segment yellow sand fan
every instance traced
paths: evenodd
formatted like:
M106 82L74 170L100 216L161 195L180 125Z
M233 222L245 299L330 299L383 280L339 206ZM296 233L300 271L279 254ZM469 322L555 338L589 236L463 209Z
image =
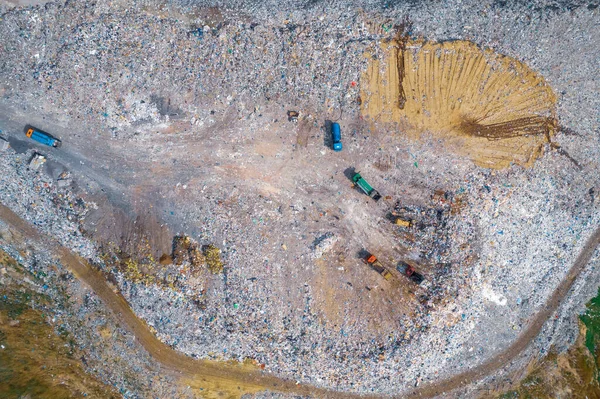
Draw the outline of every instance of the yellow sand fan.
M498 54L490 50L483 50L469 41L454 41L441 43L415 42L409 41L402 45L392 41L385 46L386 62L383 69L378 60L371 60L363 78L362 111L365 116L384 122L399 122L402 132L417 138L426 132L443 137L448 145L455 151L469 156L480 166L496 168L506 167L512 162L528 166L541 154L542 145L549 141L555 130L555 110L556 98L551 89L542 78L522 63L509 57Z

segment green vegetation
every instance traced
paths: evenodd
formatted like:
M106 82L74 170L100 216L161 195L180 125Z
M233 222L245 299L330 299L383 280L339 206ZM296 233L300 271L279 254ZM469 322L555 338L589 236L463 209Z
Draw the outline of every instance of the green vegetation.
M552 351L545 357L534 364L530 369L527 377L522 380L511 390L498 395L497 399L539 399L568 398L585 399L600 398L600 387L598 373L600 362L600 288L598 295L587 304L587 311L580 318L580 331L579 336L573 346L563 353Z
M29 398L116 398L120 396L85 372L74 342L67 331L59 328L58 334L47 320L48 316L39 309L57 307L48 296L39 294L31 290L28 285L21 284L25 277L35 281L35 277L22 268L0 249L0 269L4 270L3 282L0 286L0 398L6 399Z
M596 365L598 365L598 351L600 339L600 289L599 287L598 295L591 300L587 305L587 309L586 313L580 316L581 321L585 324L587 330L585 337L585 345L592 355L593 353L596 360Z

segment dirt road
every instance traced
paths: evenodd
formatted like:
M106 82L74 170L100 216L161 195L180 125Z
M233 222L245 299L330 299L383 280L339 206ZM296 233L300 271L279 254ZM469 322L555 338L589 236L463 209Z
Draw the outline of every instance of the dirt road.
M307 385L297 384L293 381L275 377L262 372L243 371L227 365L218 366L190 358L174 350L156 338L143 321L138 318L121 295L114 292L107 284L102 275L90 266L84 259L80 258L51 238L40 233L8 208L0 204L0 218L26 237L42 244L55 252L63 264L69 268L78 278L89 286L121 320L125 322L129 330L149 354L166 369L186 378L214 377L257 385L269 390L327 398L368 398L383 397L373 395L369 396L336 392ZM557 288L547 302L542 311L538 313L527 328L511 346L493 358L476 368L444 380L420 387L403 396L424 398L436 396L470 384L494 372L518 356L539 333L543 325L557 309L561 301L567 294L574 282L591 258L600 243L600 228L598 228L588 240L566 277Z
M174 372L177 376L193 379L211 377L258 386L268 390L327 398L368 398L368 396L353 394L343 394L307 385L299 385L294 381L278 378L263 372L256 372L242 371L235 367L224 364L219 366L190 358L181 353L177 352L156 338L145 323L136 316L124 298L112 290L99 272L92 268L88 262L61 245L55 240L38 231L8 208L0 204L0 219L29 239L42 244L46 248L54 252L64 265L97 294L120 321L124 322L128 330L134 335L145 350L166 370Z
M589 261L600 244L600 228L597 228L587 241L567 275L548 299L542 309L533 319L517 340L502 352L482 364L478 367L432 384L423 386L408 393L406 397L432 397L467 385L493 373L516 358L540 332L545 322L553 315L579 275Z

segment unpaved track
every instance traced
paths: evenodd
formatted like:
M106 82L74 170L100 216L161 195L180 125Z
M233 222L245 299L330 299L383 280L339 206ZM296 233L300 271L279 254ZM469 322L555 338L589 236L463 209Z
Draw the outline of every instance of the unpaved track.
M297 385L294 381L278 378L262 372L247 371L223 364L219 366L190 358L174 350L156 338L144 322L136 316L124 298L110 288L101 274L90 266L88 262L76 255L53 239L41 233L5 206L0 203L0 218L27 238L41 243L46 247L54 251L63 264L94 291L126 326L148 353L164 368L180 376L190 378L214 377L256 385L269 390L325 398L382 398L386 396L352 394L332 391L308 385ZM600 226L588 240L567 275L550 297L545 305L515 342L504 351L476 368L437 382L421 387L401 396L423 398L432 397L466 386L496 371L517 357L540 332L544 324L556 310L576 279L587 264L600 243Z
M555 312L563 299L568 293L576 279L592 257L600 242L600 226L587 241L568 273L546 302L542 309L529 324L513 344L502 352L475 368L446 379L416 389L405 395L409 397L431 397L463 387L493 373L516 358L540 332L544 324Z
M124 322L127 328L136 338L145 350L165 369L173 372L178 376L192 379L213 377L260 386L267 390L291 393L308 396L328 398L368 398L368 396L353 394L344 394L307 385L297 385L294 381L278 378L259 371L253 372L244 370L224 364L220 366L194 359L174 350L156 338L144 322L136 316L122 295L115 293L106 282L102 274L97 271L84 259L76 255L53 239L37 230L5 206L0 203L0 219L19 232L27 239L41 243L46 248L54 252L63 264L78 278L90 287L103 301L106 305L115 315L118 320Z

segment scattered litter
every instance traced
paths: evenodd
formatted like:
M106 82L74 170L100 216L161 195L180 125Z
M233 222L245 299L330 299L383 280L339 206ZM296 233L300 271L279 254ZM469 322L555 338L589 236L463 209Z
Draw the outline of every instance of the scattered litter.
M29 164L29 166L30 170L34 171L38 171L42 165L46 162L46 157L38 153L35 153L32 158Z
M6 140L0 137L0 151L3 151L9 148L10 146L9 142Z

